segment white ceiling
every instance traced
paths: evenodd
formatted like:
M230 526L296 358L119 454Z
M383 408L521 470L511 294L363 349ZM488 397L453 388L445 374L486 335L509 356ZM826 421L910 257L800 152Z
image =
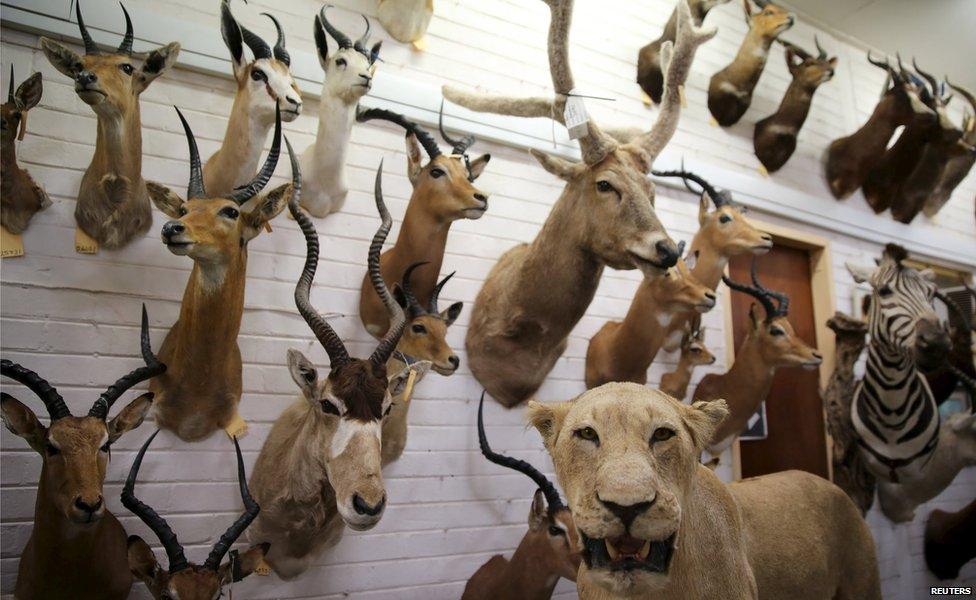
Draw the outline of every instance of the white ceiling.
M869 46L891 55L899 51L903 57L916 57L920 67L938 76L947 75L954 82L976 91L976 0L782 0L781 4L797 12L801 19L841 32Z

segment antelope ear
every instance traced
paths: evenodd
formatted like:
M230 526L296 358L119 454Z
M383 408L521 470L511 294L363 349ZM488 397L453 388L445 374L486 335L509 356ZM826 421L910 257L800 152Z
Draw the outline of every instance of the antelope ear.
M132 535L127 539L127 558L130 571L134 577L145 583L148 586L153 582L161 569L149 545L140 536Z
M154 50L149 53L137 75L134 85L137 93L141 93L158 77L175 64L181 48L179 42L173 42L169 44Z
M154 393L148 392L138 397L131 402L112 419L108 422L109 439L110 443L115 442L125 433L140 426L152 405Z
M537 489L533 497L528 520L528 524L531 531L540 531L546 528L548 524L546 503L543 493L541 489Z
M32 448L39 453L43 453L47 430L40 422L33 411L28 407L7 393L1 393L0 398L0 406L3 423L10 432L25 439Z
M725 399L716 399L718 400L694 402L690 407L685 407L685 421L693 437L696 446L700 451L710 444L713 436L722 422L728 417L729 413Z
M576 163L552 156L535 149L530 149L530 153L540 164L546 171L566 181L570 181L573 179L586 168L584 163Z
M246 206L242 208L243 217L247 226L244 236L248 241L258 235L263 229L265 225L279 215L288 204L293 194L293 188L291 183L283 184L251 202L247 202Z
M441 312L441 318L443 318L448 326L453 324L461 313L463 308L463 302L455 302L445 310Z
M149 196L155 206L162 212L173 219L178 219L182 216L180 210L185 201L167 187L151 181L146 181L146 185Z
M318 373L316 368L303 353L296 349L289 349L287 352L287 361L289 372L292 378L302 392L306 399L311 402L317 402L318 377Z
M221 31L222 37L231 55L232 63L232 69L235 77L239 82L246 74L246 63L244 54L242 34L240 27L230 12L229 6L228 2L221 2Z
M60 72L70 78L74 79L83 68L81 56L57 42L43 36L40 40L43 52L53 66Z
M21 111L28 111L39 103L43 92L42 83L42 76L40 72L36 72L18 86L15 95L16 100Z
M473 181L475 180L481 175L491 158L491 155L487 153L470 162L470 175Z
M708 196L707 192L703 192L700 197L698 217L699 225L703 226L708 215L711 203L710 197Z
M873 267L867 267L850 262L844 264L856 283L863 283L869 280L874 271Z
M408 133L405 138L407 159L407 170L408 178L412 185L416 185L416 182L423 167L423 156L420 145L416 137L413 133Z
M554 446L563 422L571 407L571 402L543 403L532 399L528 404L527 416L529 423L539 431L547 448L551 452Z
M764 322L764 316L760 312L760 306L754 303L750 306L749 315L751 323L753 330L758 330Z
M219 568L219 580L222 586L234 582L239 582L254 572L262 563L270 547L270 543L265 542L251 547L245 552L236 556Z

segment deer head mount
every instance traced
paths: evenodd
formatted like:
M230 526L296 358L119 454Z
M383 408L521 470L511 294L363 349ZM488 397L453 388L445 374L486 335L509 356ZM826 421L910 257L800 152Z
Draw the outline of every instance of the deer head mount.
M50 206L51 201L47 194L33 179L26 170L19 167L16 156L16 142L23 140L26 133L28 111L38 104L42 95L42 82L40 73L34 73L18 86L14 88L14 69L11 63L7 101L0 108L0 191L0 224L14 235L24 232L35 213Z
M738 122L751 105L752 95L766 64L769 48L779 35L791 27L795 20L794 16L785 9L767 0L758 0L754 3L761 9L754 13L750 7L750 0L742 0L746 19L749 29L732 63L713 75L710 81L708 91L708 107L712 115L721 126L728 127Z
M132 23L123 5L127 31L119 47L109 52L100 51L85 27L79 2L75 2L76 14L86 53L82 57L58 42L41 37L41 46L48 59L56 69L73 80L76 94L96 112L99 124L94 156L82 180L75 215L79 227L103 247L113 249L121 247L148 230L152 220L146 184L141 175L142 147L139 98L148 86L175 63L181 46L175 42L147 53L141 67L134 66Z
M148 544L140 536L133 535L128 538L128 564L133 575L145 583L154 598L163 600L171 598L208 600L217 597L225 585L242 580L253 572L260 564L269 547L267 543L255 545L240 555L235 551L231 553L231 561L221 564L231 547L258 515L260 508L248 491L242 454L237 439L233 438L236 452L239 487L245 511L225 532L214 545L203 565L198 565L187 560L183 547L165 518L135 496L134 487L146 451L159 432L157 429L145 442L134 460L123 489L121 498L123 505L142 520L156 535L168 556L168 568L163 570Z
M390 35L395 39L403 43L411 43L423 38L433 15L433 0L379 0L377 11L377 18Z
M799 132L806 120L814 94L820 85L833 78L837 61L836 57L828 58L827 53L820 45L815 35L815 42L818 52L817 56L811 55L801 48L789 42L780 42L785 46L786 63L792 79L776 112L756 123L754 131L754 148L756 156L769 172L777 172L789 159L795 150Z

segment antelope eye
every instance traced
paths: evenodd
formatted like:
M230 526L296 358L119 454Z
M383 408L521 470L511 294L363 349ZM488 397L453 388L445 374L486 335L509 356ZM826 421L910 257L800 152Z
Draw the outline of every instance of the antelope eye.
M697 354L701 353L701 349L696 347L693 347L688 350L693 354Z
M392 402L391 403L385 410L383 414L384 417L390 414L390 413L392 409L395 404L396 403Z
M105 452L105 453L109 452L111 443L109 442L111 441L108 441L99 448L100 452Z
M331 414L337 416L341 416L338 407L329 400L321 400L320 403L322 411L327 414Z
M670 439L675 436L674 430L664 427L660 427L655 430L652 435L651 440L653 442L662 442Z
M770 334L774 336L780 336L785 335L785 331L779 327L775 326L770 328Z
M731 216L727 214L721 214L719 218L719 222L725 224L723 223L728 223L732 221L733 220Z
M252 80L257 81L267 81L267 76L262 69L252 68L251 75Z
M239 210L233 207L225 207L219 211L219 215L231 219L237 219L239 215Z
M563 530L553 525L554 526L549 526L548 530L550 535L555 537L559 537L564 535Z
M347 61L343 58L337 58L335 62L336 66L339 67L346 67L347 63Z
M417 334L426 334L427 330L425 326L421 324L414 324L411 328L412 331Z
M573 434L582 439L593 442L599 446L599 438L597 432L591 427L584 427L575 431Z
M602 193L613 192L611 191L616 191L612 184L605 180L599 180L596 185L598 191Z
M430 171L430 173L431 177L435 178L439 178L445 175L445 171L439 168L435 168Z
M120 65L119 64L119 69L125 73L126 75L130 75L134 72L134 68L131 64L125 63Z
M885 285L878 290L879 294L883 297L887 297L892 295L893 293L892 289L887 285Z
M55 446L49 442L45 446L45 450L48 456L54 456L60 454L60 450Z
M188 213L187 209L185 207L181 206L178 211L179 214L182 218L182 216L186 216Z

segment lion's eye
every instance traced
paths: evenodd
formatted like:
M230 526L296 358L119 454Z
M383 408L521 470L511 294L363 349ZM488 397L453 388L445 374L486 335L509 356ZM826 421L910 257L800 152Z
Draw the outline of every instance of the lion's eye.
M651 440L653 442L662 442L670 439L675 436L675 432L672 429L664 427L659 427L653 432Z
M616 192L616 190L612 184L605 180L599 180L596 185L598 191L602 193L612 192Z
M589 426L578 429L573 434L582 439L593 442L598 445L599 443L599 437L596 430Z

